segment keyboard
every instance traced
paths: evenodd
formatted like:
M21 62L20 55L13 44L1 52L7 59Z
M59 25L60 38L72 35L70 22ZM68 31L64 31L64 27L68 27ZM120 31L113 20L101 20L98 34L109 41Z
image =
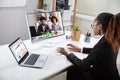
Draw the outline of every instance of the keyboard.
M26 59L25 64L32 65L34 65L40 55L35 54L31 54L27 60Z

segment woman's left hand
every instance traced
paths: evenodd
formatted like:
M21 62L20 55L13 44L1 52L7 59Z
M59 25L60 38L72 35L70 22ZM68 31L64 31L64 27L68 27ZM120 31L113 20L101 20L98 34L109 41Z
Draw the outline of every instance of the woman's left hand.
M60 47L59 48L58 46L57 51L64 55L67 55L68 54L66 50L64 48Z

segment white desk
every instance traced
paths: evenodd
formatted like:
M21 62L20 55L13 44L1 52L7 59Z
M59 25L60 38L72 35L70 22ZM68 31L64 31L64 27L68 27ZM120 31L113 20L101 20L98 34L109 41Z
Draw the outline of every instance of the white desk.
M80 46L81 47L85 46L88 47L93 47L94 45L97 41L97 39L93 38L91 38L91 42L89 43L85 43L84 41L84 37L82 34L79 42L75 42L70 40L66 40L65 37L66 36L62 36L54 38L49 39L32 44L30 40L28 40L24 41L25 44L30 52L32 52L40 54L48 55L48 58L43 68L41 69L34 68L24 67L19 66L13 56L8 47L8 45L4 45L0 46L0 80L42 80L54 75L66 69L72 65L66 58L66 57L62 55L59 53L57 53L56 48L59 47L57 46L62 47L60 46L65 47L67 43L72 43ZM50 41L54 41L59 40L59 42L61 38L63 41L58 43L54 46L52 47L45 47L39 46L46 41L46 42ZM75 53L75 55L82 59L86 57L88 55L84 54L79 54Z

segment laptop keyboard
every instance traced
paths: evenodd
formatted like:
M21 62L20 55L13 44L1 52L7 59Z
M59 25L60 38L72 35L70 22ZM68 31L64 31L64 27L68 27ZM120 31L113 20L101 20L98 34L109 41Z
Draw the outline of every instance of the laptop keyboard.
M35 54L31 54L27 60L26 59L25 64L34 65L40 55Z

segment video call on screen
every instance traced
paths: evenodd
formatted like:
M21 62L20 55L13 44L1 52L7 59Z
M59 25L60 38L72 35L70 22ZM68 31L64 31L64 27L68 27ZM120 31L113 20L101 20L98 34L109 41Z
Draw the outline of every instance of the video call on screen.
M31 39L33 40L36 39L34 40L39 39L45 39L51 37L57 36L63 34L64 34L64 29L63 28L61 16L61 12L56 12L58 11L54 12L47 12L33 13L28 13L27 16L27 20L30 33Z

